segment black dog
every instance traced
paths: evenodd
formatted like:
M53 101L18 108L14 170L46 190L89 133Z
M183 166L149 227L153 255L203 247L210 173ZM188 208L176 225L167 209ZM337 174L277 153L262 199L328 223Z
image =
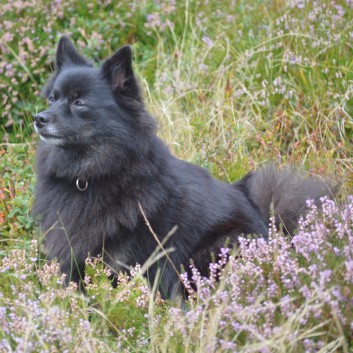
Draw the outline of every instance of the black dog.
M106 263L116 271L123 269L122 264L133 266L144 263L173 228L178 227L163 246L174 250L151 266L147 273L150 283L155 280L157 269L161 269L159 287L163 297L173 297L178 289L178 272L183 264L187 269L190 259L206 275L210 258L210 252L216 252L229 239L231 244L236 244L240 235L257 234L267 238L270 207L272 203L277 221L283 223L285 231L291 233L296 226L299 215L305 211L306 199L316 199L330 192L329 187L315 178L303 178L288 171L279 171L271 166L249 174L235 184L227 184L216 180L205 170L174 157L156 134L155 119L146 111L132 67L132 56L130 47L126 46L120 49L99 68L95 68L89 61L79 54L67 37L62 37L59 42L56 55L56 70L44 90L44 95L48 98L49 108L35 116L35 128L41 139L37 154L37 169L38 177L35 203L33 213L40 218L41 229L45 234L44 247L49 259L57 258L68 280L79 281L84 269L84 262L87 256L103 255ZM146 219L158 238L158 243L146 223Z

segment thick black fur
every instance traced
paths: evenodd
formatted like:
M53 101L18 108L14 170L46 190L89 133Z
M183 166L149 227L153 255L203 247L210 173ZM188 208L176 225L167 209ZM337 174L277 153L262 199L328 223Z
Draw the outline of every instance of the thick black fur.
M306 199L318 199L321 195L330 194L329 186L315 178L303 178L289 171L280 172L271 166L250 174L235 184L227 184L214 179L206 170L174 157L163 142L157 137L155 121L146 110L132 68L131 47L122 47L98 69L77 52L70 40L63 36L59 41L56 57L56 70L43 91L49 102L49 108L35 116L35 127L41 139L37 154L37 186L33 214L39 218L41 229L45 234L44 247L49 259L57 258L68 280L79 281L86 257L104 254L104 261L115 270L144 263L158 245L145 222L140 207L161 242L175 225L177 229L163 247L175 249L169 255L174 267L165 257L149 268L147 275L152 284L158 267L162 270L159 287L164 297L173 297L178 287L178 277L174 268L187 267L191 258L203 273L207 273L210 250L216 252L225 242L228 237L233 245L240 235L258 234L267 239L270 208L272 202L278 222L283 221L285 229L290 233L295 229L299 215L304 212ZM76 185L78 178L81 189L88 183L86 191L80 191Z

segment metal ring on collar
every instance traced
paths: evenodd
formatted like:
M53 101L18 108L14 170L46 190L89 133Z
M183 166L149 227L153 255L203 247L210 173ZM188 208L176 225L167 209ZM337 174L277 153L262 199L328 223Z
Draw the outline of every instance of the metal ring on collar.
M76 186L79 191L83 192L87 190L88 186L88 182L87 180L83 181L79 179L81 178L77 178L76 182ZM84 186L81 185L84 184Z

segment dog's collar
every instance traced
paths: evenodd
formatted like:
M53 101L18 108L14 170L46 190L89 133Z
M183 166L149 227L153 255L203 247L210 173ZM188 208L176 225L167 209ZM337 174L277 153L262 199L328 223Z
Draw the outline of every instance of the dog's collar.
M79 191L83 192L87 190L88 186L88 182L87 180L83 180L79 178L77 178L76 182L76 186Z

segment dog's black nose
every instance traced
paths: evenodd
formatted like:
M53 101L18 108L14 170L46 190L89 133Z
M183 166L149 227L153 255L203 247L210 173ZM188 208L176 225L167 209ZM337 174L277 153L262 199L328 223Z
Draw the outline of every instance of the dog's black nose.
M43 114L43 112L35 115L34 118L35 123L38 128L42 128L48 121L49 119L47 115Z

